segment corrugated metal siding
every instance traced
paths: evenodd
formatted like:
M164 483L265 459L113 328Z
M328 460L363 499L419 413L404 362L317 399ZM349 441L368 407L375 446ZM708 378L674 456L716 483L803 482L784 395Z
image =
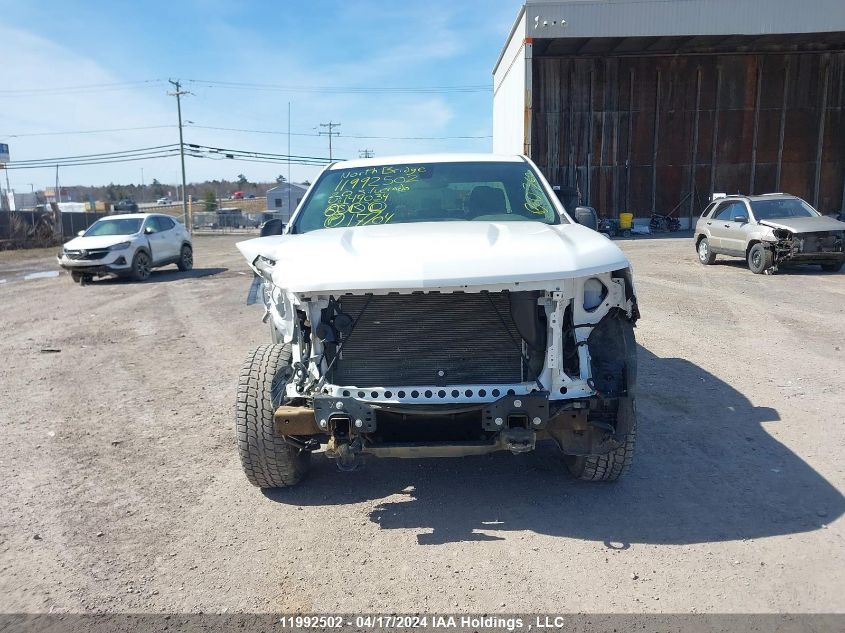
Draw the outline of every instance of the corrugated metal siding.
M533 69L532 157L553 183L579 187L584 201L606 216L629 210L640 216L672 210L693 187L700 197L692 210L698 212L702 200L713 191L759 193L780 190L804 197L824 212L839 210L843 202L843 171L845 167L845 52L819 53L747 54L565 58L534 58ZM680 208L682 218L691 210L687 202Z

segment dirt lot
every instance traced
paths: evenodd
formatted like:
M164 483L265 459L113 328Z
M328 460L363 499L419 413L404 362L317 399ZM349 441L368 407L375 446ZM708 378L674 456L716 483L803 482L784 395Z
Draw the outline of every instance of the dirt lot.
M641 359L639 451L629 478L613 486L574 482L551 447L529 455L421 461L370 461L363 471L346 475L318 455L310 479L301 487L265 496L243 478L233 442L234 390L239 367L248 350L266 339L260 307L244 305L250 278L230 236L197 238L194 273L158 272L145 284L105 281L79 288L66 275L23 281L23 273L55 269L52 251L1 254L0 261L0 359L0 432L0 610L7 611L441 611L845 612L844 427L845 393L845 274L798 272L756 277L739 263L699 266L688 239L623 241L635 267L643 317L637 330Z

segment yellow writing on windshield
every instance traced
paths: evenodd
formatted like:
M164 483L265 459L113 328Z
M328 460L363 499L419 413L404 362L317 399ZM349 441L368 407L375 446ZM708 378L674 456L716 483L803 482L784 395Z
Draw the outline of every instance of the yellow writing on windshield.
M552 210L539 182L531 171L526 171L523 180L523 186L525 198L524 206L526 210L535 215L550 216Z
M426 170L425 166L418 165L374 167L343 172L337 185L326 202L324 228L375 225L389 223L395 214L387 212L390 193L408 191Z

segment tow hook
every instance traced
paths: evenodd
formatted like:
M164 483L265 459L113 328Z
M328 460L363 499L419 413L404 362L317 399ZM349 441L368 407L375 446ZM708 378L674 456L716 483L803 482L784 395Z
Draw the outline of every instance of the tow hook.
M536 433L532 430L520 427L515 427L502 430L500 434L500 440L504 446L514 454L529 452L534 450L536 441Z
M335 460L339 470L345 472L350 472L355 470L363 465L363 460L361 456L362 446L360 438L357 438L349 443L344 442L339 444L335 443L335 438L332 438L329 443L328 449L326 453L327 457Z

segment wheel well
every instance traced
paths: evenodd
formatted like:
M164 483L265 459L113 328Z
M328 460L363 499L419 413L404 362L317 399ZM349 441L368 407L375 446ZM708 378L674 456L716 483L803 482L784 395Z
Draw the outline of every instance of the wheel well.
M761 243L761 241L759 240L750 240L748 244L746 249L746 253L745 254L747 259L751 249L752 249L755 244Z
M701 241L701 240L706 238L706 234L701 234L696 237L695 241L695 245L696 251Z
M149 249L145 246L141 246L136 249L135 253L136 255L140 252L144 252L147 256L151 258L151 254ZM134 260L134 256L133 254L133 258Z
M192 245L191 243L187 241L183 241L182 246L181 244L180 251L182 247L187 246L192 249Z

